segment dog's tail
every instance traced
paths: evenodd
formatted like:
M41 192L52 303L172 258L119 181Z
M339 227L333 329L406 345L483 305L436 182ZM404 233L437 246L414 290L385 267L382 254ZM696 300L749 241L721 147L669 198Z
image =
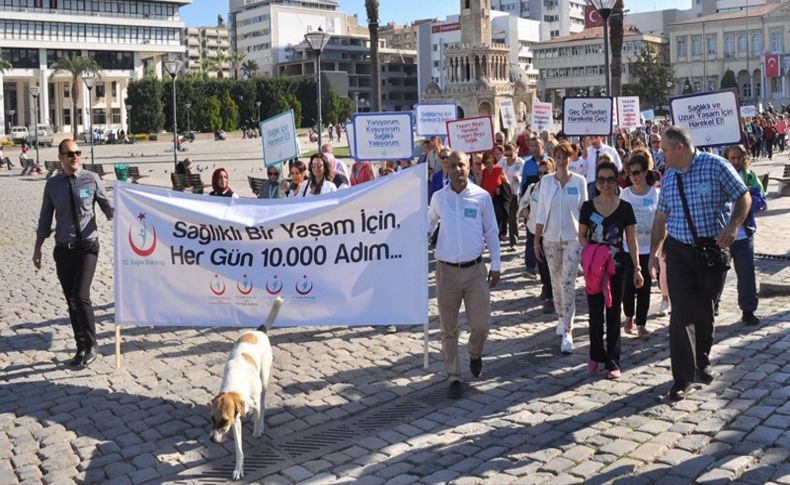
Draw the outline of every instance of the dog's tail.
M283 299L279 296L273 301L273 305L267 318L267 320L256 330L266 333L272 326L276 318L283 303Z

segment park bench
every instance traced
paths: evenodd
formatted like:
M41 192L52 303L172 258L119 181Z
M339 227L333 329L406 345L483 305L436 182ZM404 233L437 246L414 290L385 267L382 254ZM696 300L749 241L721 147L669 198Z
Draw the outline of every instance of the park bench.
M179 174L174 172L170 175L172 187L173 190L183 192L188 185L188 178L186 174Z
M106 173L102 164L83 164L82 167L87 170L96 173L102 181Z
M46 178L49 178L54 175L57 171L61 170L61 161L45 161L44 163L46 172Z
M263 186L266 179L247 176L250 188L255 195L259 197L260 192Z
M770 177L770 180L776 180L779 184L778 191L780 196L790 195L790 164L785 164L782 177Z
M128 176L132 183L138 183L138 180L142 178L147 177L147 175L142 175L141 176L139 167L135 166L130 166L128 169Z
M188 184L191 188L192 192L198 194L204 194L204 188L208 186L202 180L200 173L192 173L188 175Z
M767 174L760 175L759 178L763 188L763 193L767 195L768 191L768 187L769 179L770 174L766 173Z

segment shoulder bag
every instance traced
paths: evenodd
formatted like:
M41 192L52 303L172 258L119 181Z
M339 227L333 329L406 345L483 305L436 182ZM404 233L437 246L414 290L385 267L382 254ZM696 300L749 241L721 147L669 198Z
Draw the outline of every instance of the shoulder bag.
M722 273L727 272L730 268L731 255L729 249L721 249L718 245L715 238L707 237L700 238L693 223L685 193L682 175L678 172L676 176L680 195L686 219L694 240L693 253L693 264L696 269L707 272Z

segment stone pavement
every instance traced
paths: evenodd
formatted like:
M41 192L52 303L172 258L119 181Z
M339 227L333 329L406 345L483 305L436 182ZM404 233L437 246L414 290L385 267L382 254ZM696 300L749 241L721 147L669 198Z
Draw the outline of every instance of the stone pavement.
M587 373L586 301L581 290L577 293L579 315L573 356L561 356L553 317L541 315L536 281L524 277L521 254L505 252L502 283L493 294L493 322L481 379L467 379L465 397L453 403L445 398L435 299L431 299L430 369L422 369L422 328L406 326L391 334L382 328L330 328L274 329L271 333L275 356L272 391L267 400L265 437L254 441L249 423L245 423L246 480L270 483L511 483L659 483L790 482L790 297L761 299L762 325L753 329L740 324L734 279L727 280L712 361L721 377L677 404L664 397L670 385L666 317L652 316L648 326L655 334L646 342L623 336L623 377L615 383ZM228 480L233 457L232 439L222 446L209 443L208 403L218 389L223 362L239 330L123 328L123 368L114 369L111 224L100 221L102 248L93 290L102 357L86 371L73 371L64 366L72 351L71 334L47 241L43 270L35 272L30 260L43 183L40 177L17 177L0 170L2 282L7 297L0 302L0 483L216 483ZM790 244L784 234L787 202L771 199L769 212L762 216L756 252L788 255ZM757 260L758 281L788 266L786 261ZM238 187L255 162L232 164ZM165 178L166 165L151 164L152 183ZM757 163L757 172L781 170L785 155L771 165ZM210 157L217 146L208 142L190 147Z

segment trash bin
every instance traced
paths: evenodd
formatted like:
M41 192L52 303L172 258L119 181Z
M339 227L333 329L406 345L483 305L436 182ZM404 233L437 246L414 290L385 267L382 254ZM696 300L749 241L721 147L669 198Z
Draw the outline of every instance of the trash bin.
M116 164L114 167L116 178L119 181L127 182L128 178L129 164Z

